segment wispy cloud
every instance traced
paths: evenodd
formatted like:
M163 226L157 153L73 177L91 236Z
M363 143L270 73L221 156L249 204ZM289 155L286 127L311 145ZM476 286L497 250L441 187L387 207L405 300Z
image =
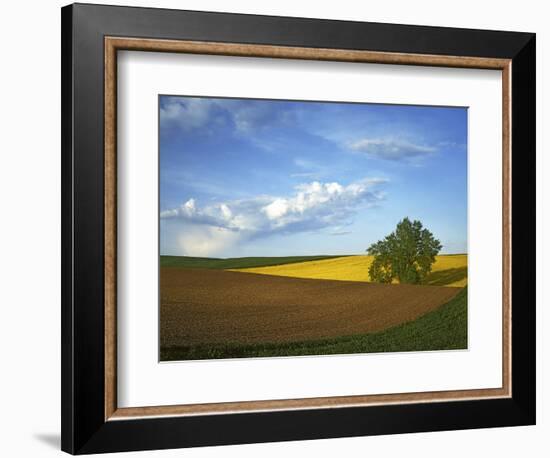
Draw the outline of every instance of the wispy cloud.
M293 162L296 168L300 171L291 173L290 176L293 178L315 179L318 180L327 174L327 168L313 161L301 158L295 158Z
M211 110L216 103L216 99L198 98L166 97L160 108L160 115L161 125L172 124L176 124L184 130L189 131L194 129L201 128L207 124L211 116Z
M329 233L329 235L334 236L340 236L347 235L352 233L352 231L345 231L339 230L341 231L334 231Z
M437 147L419 144L408 141L396 139L382 139L364 138L347 144L352 151L366 154L372 157L394 161L413 161L433 154L437 151Z
M331 227L340 228L342 223L353 217L359 209L374 205L385 197L378 187L387 181L381 178L366 178L345 186L336 182L323 183L316 181L299 185L291 196L283 197L261 195L253 198L214 203L200 207L192 197L179 207L161 212L161 219L178 221L184 223L179 241L183 254L192 255L213 255L230 245L254 238L259 238L281 233L301 233ZM198 226L208 230L199 231Z
M293 113L280 104L273 104L268 101L195 97L172 97L164 96L161 102L160 117L162 126L177 125L185 131L190 131L207 127L210 128L228 123L234 127L236 132L246 134L267 126L272 126L278 123L291 121Z

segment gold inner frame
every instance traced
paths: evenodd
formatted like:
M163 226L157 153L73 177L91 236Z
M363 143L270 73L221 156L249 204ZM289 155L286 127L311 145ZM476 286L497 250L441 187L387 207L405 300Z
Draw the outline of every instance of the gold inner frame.
M105 386L104 409L106 421L135 419L156 416L179 416L325 408L447 401L472 400L511 397L511 220L511 60L488 58L413 54L333 49L169 40L111 37L104 37L104 72L104 205L105 227L104 231L105 252L104 281L105 305ZM296 399L272 400L118 408L117 401L117 318L116 307L117 275L116 260L117 232L117 50L122 50L234 56L389 64L471 68L500 70L502 74L502 174L503 282L502 298L503 316L502 339L502 387L498 388L371 395L361 395Z

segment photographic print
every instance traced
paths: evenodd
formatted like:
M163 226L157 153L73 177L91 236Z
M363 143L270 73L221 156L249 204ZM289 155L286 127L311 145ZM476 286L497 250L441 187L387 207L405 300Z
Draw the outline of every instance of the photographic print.
M467 262L467 107L422 106L318 101L303 101L159 95L159 102L160 354L160 361L294 356L467 349Z

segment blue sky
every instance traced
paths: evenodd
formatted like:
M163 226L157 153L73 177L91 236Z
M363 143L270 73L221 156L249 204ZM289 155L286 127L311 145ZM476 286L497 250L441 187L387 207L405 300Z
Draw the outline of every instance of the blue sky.
M442 253L465 253L467 249L467 108L363 104L160 96L160 254L218 257L309 255L322 254L361 254L373 243L391 232L403 217L420 220L443 244Z

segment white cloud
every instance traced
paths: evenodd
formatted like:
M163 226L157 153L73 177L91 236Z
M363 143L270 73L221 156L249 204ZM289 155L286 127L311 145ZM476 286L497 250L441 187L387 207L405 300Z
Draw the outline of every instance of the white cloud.
M205 126L209 122L212 107L214 103L214 99L200 98L196 98L170 97L163 105L160 110L161 123L177 123L182 129L187 131Z
M296 167L302 171L291 173L290 177L294 178L311 179L319 179L329 171L327 169L312 161L301 158L295 158L293 162Z
M347 235L353 233L350 231L333 231L332 233L331 231L329 235L334 236L340 236Z
M249 100L175 96L166 98L160 110L161 124L177 124L185 131L213 126L228 121L234 125L236 131L242 134L246 134L252 131L277 122L284 122L290 116L286 111L280 109L276 106L254 100Z
M255 102L249 103L245 103L242 104L236 103L229 107L233 120L238 131L245 133L249 132L268 123L273 116L273 114L268 104Z
M208 257L213 256L232 246L238 242L240 238L240 234L221 227L189 225L178 235L176 243L182 255L202 257Z
M338 229L360 210L375 204L384 198L383 193L376 188L387 180L379 178L367 178L345 186L336 182L323 183L316 181L297 186L293 195L287 197L263 195L245 199L214 203L199 207L194 199L189 199L179 207L161 212L161 219L184 223L178 238L178 244L183 254L195 256L206 256L215 254L232 245L248 239L263 237L275 234L307 232L330 227Z
M262 209L270 220L275 220L281 217L286 214L289 208L288 204L286 199L277 199Z
M438 151L436 147L418 144L403 140L389 139L376 139L364 138L348 144L349 148L354 151L364 153L370 156L383 159L397 161L412 161L432 154Z

